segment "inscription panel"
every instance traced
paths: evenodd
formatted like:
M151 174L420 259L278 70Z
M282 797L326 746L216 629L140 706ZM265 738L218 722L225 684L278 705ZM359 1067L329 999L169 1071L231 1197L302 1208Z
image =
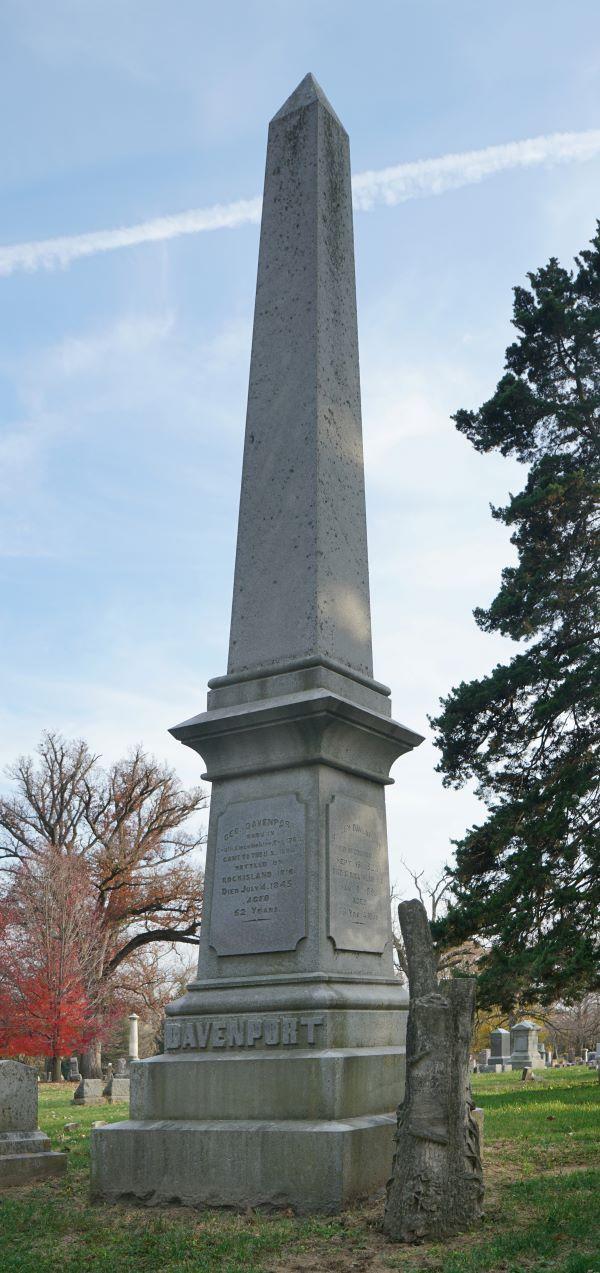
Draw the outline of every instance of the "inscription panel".
M283 795L233 803L218 817L210 932L210 943L219 955L253 954L292 950L306 934L305 861L305 807L294 792Z
M301 1049L323 1044L324 1016L269 1015L263 1016L185 1018L177 1021L165 1020L165 1051L172 1052L195 1050L231 1049L235 1050L297 1047Z
M386 836L383 817L376 807L342 795L333 797L328 807L329 933L337 949L381 954L389 937L389 893Z

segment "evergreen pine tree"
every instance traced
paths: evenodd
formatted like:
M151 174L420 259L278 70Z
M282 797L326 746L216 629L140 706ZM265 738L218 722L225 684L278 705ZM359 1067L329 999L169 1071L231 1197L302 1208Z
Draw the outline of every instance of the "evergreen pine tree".
M545 267L528 275L531 288L515 287L513 322L519 336L506 352L505 372L492 398L476 411L460 410L454 418L458 429L482 452L496 449L529 465L524 489L491 514L511 529L519 560L503 571L500 590L488 609L476 609L474 618L482 631L502 633L522 645L513 658L484 678L459 685L441 702L442 713L433 721L445 785L460 787L471 779L487 808L487 818L457 843L449 914L435 926L437 940L446 946L476 935L486 944L480 979L480 1001L509 1009L520 1003L574 998L600 984L598 707L600 698L598 608L600 449L600 221L596 235L569 273L553 257Z

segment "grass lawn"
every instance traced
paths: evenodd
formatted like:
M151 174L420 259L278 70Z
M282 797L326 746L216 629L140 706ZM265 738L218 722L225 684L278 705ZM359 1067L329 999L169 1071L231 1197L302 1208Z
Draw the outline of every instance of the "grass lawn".
M94 1120L117 1121L127 1116L126 1106L79 1109L70 1106L71 1085L40 1087L40 1126L50 1135L54 1148L69 1151L68 1175L62 1181L8 1192L0 1198L0 1273L47 1273L92 1270L102 1273L142 1273L161 1270L236 1273L252 1270L274 1273L293 1271L384 1273L396 1269L442 1273L600 1273L600 1089L595 1072L580 1068L545 1072L538 1081L525 1085L513 1074L475 1076L475 1098L485 1111L486 1220L475 1231L449 1243L407 1248L390 1245L380 1231L382 1199L333 1218L302 1220L286 1215L269 1216L171 1208L160 1211L129 1206L90 1206L88 1199L89 1127ZM65 1131L68 1122L76 1122L76 1128Z

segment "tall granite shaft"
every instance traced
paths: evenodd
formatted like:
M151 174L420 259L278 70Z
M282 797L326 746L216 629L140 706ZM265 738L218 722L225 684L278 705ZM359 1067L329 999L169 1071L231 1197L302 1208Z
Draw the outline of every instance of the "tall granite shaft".
M256 297L228 667L231 674L309 658L332 660L369 677L373 675L362 442L349 143L344 129L312 78L308 77L273 119L269 132Z
M212 789L198 971L185 996L167 1008L164 1055L131 1065L131 1121L93 1131L92 1185L95 1196L229 1206L291 1206L300 1212L333 1211L384 1184L391 1168L396 1107L402 1096L407 999L393 974L384 790L393 761L422 741L419 735L392 720L388 689L373 681L348 137L318 85L308 75L273 119L269 133L235 573L228 672L209 683L207 710L170 731L203 757Z

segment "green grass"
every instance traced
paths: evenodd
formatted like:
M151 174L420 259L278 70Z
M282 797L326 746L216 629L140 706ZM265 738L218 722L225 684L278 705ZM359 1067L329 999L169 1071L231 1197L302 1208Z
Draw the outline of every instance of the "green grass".
M47 1273L92 1270L101 1273L189 1273L236 1273L298 1270L379 1273L395 1269L443 1273L600 1273L598 1140L600 1136L600 1089L595 1072L581 1068L546 1072L534 1083L525 1085L513 1074L475 1076L475 1098L485 1111L486 1218L476 1230L449 1243L402 1249L388 1243L381 1231L382 1200L337 1217L300 1220L290 1215L270 1216L170 1208L162 1211L128 1206L91 1206L88 1199L89 1130L93 1120L117 1121L127 1115L124 1106L78 1109L69 1104L72 1088L53 1086L40 1088L40 1125L50 1135L54 1148L69 1152L68 1174L64 1180L7 1193L0 1199L0 1268L3 1273ZM64 1131L67 1122L78 1124L72 1131Z

